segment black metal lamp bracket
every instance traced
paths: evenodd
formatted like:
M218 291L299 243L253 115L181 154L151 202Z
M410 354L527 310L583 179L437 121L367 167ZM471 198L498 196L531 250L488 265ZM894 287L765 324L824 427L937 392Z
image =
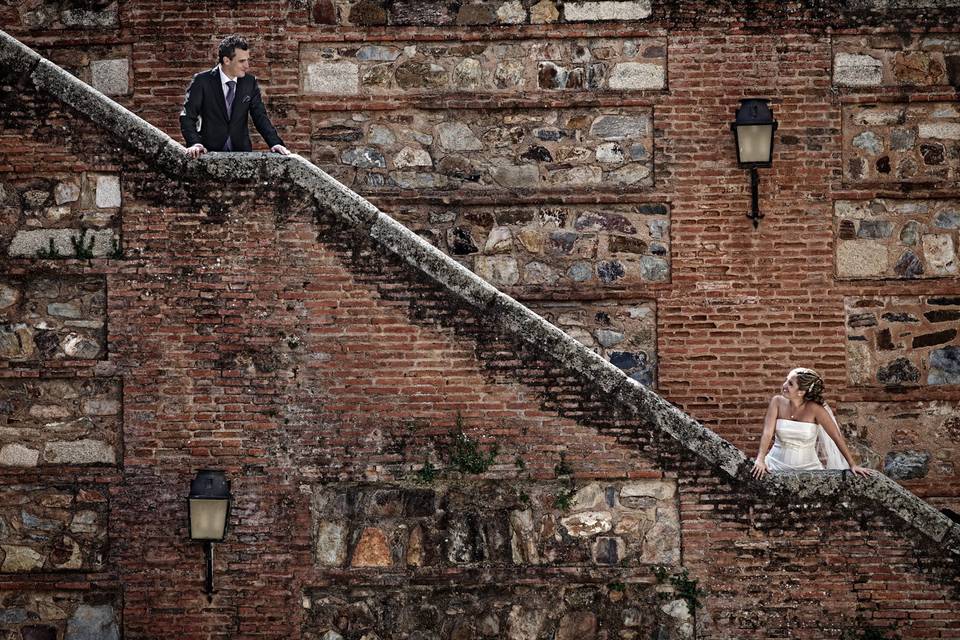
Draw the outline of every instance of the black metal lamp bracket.
M758 228L760 219L764 218L764 216L759 210L759 175L756 167L750 167L751 182L752 210L745 216L752 219L754 228Z

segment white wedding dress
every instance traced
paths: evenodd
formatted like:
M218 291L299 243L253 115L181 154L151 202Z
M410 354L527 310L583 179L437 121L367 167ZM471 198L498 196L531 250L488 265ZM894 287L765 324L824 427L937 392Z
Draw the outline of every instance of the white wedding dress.
M815 423L797 421L781 418L776 421L774 444L764 460L770 472L804 471L830 469L849 469L849 465L833 440L822 427Z

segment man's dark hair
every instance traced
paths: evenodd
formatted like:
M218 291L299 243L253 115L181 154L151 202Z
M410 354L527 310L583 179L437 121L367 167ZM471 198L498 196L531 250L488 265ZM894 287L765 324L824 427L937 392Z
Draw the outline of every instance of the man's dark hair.
M236 49L248 50L249 46L247 42L242 36L236 35L230 35L223 39L219 45L218 52L218 62L222 64L225 57L234 58Z

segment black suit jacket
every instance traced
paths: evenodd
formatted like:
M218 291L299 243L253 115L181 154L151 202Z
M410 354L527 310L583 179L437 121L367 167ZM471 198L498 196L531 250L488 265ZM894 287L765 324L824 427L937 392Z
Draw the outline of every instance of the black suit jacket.
M188 147L201 142L208 151L222 151L229 135L232 142L232 150L239 152L252 150L247 121L248 113L256 128L270 147L283 143L268 116L262 100L258 84L254 76L248 74L237 80L231 116L228 123L225 99L220 79L219 68L196 74L187 90L180 118L181 131Z

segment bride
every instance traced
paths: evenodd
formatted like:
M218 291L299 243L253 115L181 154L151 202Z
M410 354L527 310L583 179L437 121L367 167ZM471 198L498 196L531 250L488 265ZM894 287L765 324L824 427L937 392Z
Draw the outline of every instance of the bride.
M815 371L803 367L791 370L782 386L781 394L772 397L767 411L759 451L752 470L753 477L759 478L768 473L830 469L850 469L855 475L870 475L870 470L856 465L841 433L832 412L823 399L823 381Z

